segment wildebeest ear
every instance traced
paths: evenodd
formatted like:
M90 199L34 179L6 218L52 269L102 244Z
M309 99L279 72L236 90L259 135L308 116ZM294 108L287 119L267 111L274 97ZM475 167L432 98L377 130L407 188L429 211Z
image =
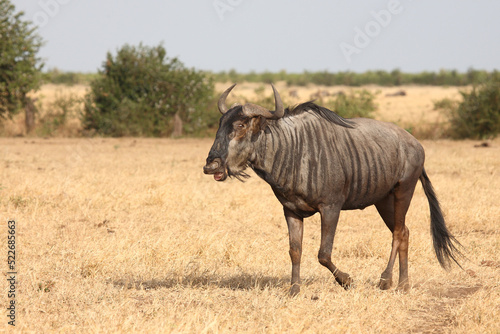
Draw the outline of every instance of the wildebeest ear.
M252 128L251 127L252 134L256 134L259 132L264 130L267 126L267 120L266 118L262 116L258 116L253 119Z
M267 119L263 117L259 117L260 129L262 131L266 128L268 123Z

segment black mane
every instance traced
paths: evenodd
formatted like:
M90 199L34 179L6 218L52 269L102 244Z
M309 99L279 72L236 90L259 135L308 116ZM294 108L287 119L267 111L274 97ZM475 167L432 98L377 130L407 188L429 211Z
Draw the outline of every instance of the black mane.
M301 114L306 111L313 111L319 116L325 119L330 122L348 128L354 128L355 124L351 121L340 116L336 113L328 109L318 105L311 101L309 101L286 109L284 117L290 117Z

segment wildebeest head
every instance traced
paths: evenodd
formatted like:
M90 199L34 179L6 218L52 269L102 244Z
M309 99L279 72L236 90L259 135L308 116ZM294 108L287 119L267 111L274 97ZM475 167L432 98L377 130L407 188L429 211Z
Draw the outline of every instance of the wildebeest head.
M236 84L234 84L225 91L221 96L218 102L218 108L222 115L219 125L215 140L207 158L206 163L203 169L205 174L213 174L216 181L223 181L229 176L234 176L239 179L248 176L244 172L248 162L251 158L253 152L251 143L264 128L268 119L276 120L284 116L284 108L280 96L273 84L272 86L275 100L275 111L271 111L261 106L250 103L243 105L236 104L227 109L225 102L228 95Z

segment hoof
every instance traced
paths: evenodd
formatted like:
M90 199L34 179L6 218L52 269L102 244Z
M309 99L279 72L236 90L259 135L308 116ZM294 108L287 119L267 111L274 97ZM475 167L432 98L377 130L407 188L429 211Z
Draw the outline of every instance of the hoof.
M378 287L382 290L387 290L391 288L392 284L392 279L387 279L381 278L379 282Z
M399 282L398 287L397 285L396 291L401 292L408 292L410 290L410 286L408 281L403 281L405 282Z
M292 297L294 297L299 294L300 290L300 285L296 283L294 284L290 287L289 294Z
M353 280L348 274L341 272L337 272L336 275L335 279L339 285L340 284L345 290L348 290L353 284Z

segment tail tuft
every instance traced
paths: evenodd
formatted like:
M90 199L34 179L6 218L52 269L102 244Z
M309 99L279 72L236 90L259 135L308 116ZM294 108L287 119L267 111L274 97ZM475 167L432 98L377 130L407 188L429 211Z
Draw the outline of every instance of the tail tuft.
M441 209L436 195L429 178L426 173L425 169L423 169L420 179L425 193L428 199L430 208L431 228L431 232L433 240L433 244L436 256L441 266L446 269L450 268L450 265L453 260L459 267L463 269L457 259L457 257L463 258L464 257L458 248L462 248L463 247L453 235L447 229Z

